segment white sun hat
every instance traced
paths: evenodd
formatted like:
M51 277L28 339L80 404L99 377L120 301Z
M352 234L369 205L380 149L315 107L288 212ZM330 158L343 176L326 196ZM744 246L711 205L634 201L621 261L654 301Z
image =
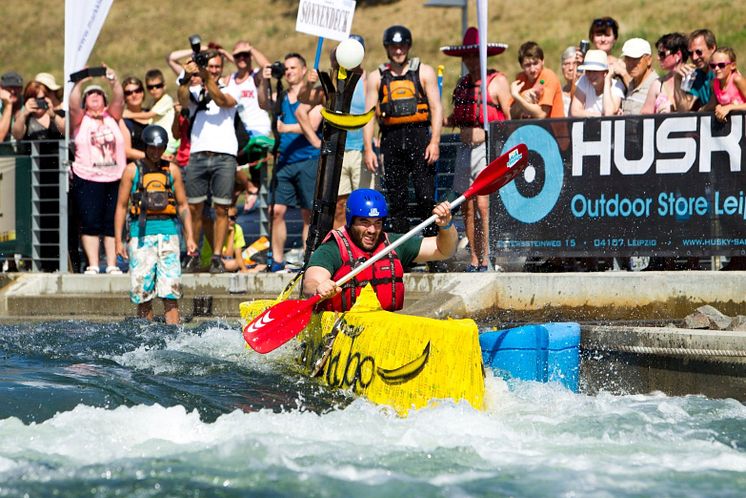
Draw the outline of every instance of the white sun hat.
M603 50L588 50L585 56L583 63L577 68L583 71L604 71L608 70L608 59L607 55Z

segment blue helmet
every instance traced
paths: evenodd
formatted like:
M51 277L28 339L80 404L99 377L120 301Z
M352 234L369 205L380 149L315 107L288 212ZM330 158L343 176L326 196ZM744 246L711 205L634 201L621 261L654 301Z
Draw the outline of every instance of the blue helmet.
M372 189L357 189L350 194L346 204L346 220L347 226L352 226L352 217L384 218L388 216L388 210L385 198L380 192Z

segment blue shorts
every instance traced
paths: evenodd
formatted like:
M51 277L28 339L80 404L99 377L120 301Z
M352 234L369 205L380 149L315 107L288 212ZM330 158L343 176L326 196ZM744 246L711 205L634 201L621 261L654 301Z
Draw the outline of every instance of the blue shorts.
M272 202L282 205L312 209L314 196L318 163L319 159L315 158L306 160L280 166L276 172L276 185L273 193Z
M73 192L77 207L80 224L80 230L82 235L114 237L114 218L120 181L108 182L94 182L75 176L73 183Z
M224 205L231 205L234 189L237 164L236 157L228 154L208 152L197 152L190 155L189 162L185 170L185 188L189 204L198 204L206 201L210 192L213 204Z

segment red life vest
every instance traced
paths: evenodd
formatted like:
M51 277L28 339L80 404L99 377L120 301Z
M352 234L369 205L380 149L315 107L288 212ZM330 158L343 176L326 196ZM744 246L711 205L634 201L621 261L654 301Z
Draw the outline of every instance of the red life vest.
M458 127L476 127L484 124L480 86L481 80L473 81L471 75L467 74L459 80L453 94L453 106L452 125ZM488 91L487 100L487 112L488 122L505 120L505 116L498 102L494 101ZM500 73L496 71L493 71L488 74L487 89L491 83Z
M385 257L375 263L342 286L342 292L327 300L322 303L322 309L329 311L346 311L351 308L365 285L371 282L382 308L389 311L402 309L404 300L403 267L394 250ZM366 261L389 245L388 236L384 233L381 242L372 252L366 252L353 243L345 227L329 232L324 241L333 236L338 246L343 264L332 277L334 281L338 280Z

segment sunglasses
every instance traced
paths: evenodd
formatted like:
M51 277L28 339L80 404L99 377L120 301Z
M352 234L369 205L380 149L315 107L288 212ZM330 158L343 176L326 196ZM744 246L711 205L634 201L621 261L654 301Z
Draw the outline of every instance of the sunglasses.
M671 55L671 52L666 50L667 51L660 51L658 52L658 56L660 59L664 59L670 55Z
M237 221L237 215L232 215L228 217L230 221L235 221L233 222Z
M136 88L138 89L129 90L125 90L123 93L126 97L130 96L134 94L138 94L143 93L143 89L141 88Z
M236 53L233 54L234 58L249 58L251 57L251 53L247 51L245 51Z
M714 63L709 63L709 67L712 69L717 69L715 68L723 69L732 63L729 61L726 62Z
M150 84L146 85L148 90L159 89L163 88L164 87L164 83L159 83L155 84Z
M595 27L613 27L615 24L614 20L608 19L595 19L591 24Z
M704 56L703 55L703 50L699 49L695 49L693 52L693 54L695 54L700 57Z

